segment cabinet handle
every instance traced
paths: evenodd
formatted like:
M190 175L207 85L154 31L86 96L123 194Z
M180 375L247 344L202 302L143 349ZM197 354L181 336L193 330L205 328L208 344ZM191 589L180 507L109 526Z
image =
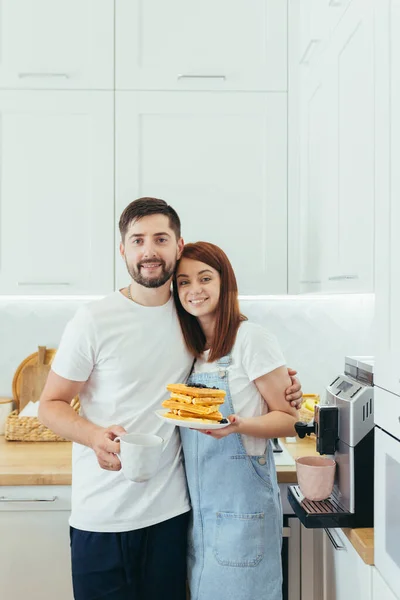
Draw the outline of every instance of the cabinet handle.
M340 0L330 0L329 3L329 7L338 7L342 6L342 1Z
M19 503L24 502L22 503L37 502L55 502L58 498L59 497L55 496L48 498L9 498L1 495L0 499L0 503Z
M217 79L226 80L226 76L224 75L206 75L186 74L179 74L177 77L178 80L183 79L193 78L194 79Z
M316 284L321 283L321 280L301 280L300 283L303 284Z
M346 550L345 546L341 544L338 544L334 537L332 533L329 529L325 529L325 531L335 550Z
M358 275L337 275L339 276L334 276L328 277L328 280L332 281L349 280L355 280L359 278Z
M27 281L23 281L21 282L17 282L18 287L19 286L67 286L72 285L68 282L45 282Z
M311 58L313 48L317 46L320 42L320 40L318 39L312 39L307 46L300 60L300 64L308 64L309 62L310 56Z
M19 73L18 76L20 79L29 78L58 78L69 79L69 75L66 73Z

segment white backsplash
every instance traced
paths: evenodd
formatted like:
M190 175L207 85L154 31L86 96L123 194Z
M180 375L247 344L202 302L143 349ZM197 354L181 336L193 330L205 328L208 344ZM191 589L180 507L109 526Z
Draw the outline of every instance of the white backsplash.
M373 327L374 295L333 295L329 296L284 296L249 299L241 299L241 310L250 320L264 325L277 336L286 358L288 365L298 370L304 393L323 393L325 386L343 369L344 355L373 355ZM12 377L20 362L28 355L36 351L38 345L57 348L64 327L78 307L88 299L25 299L0 297L0 396L11 396Z

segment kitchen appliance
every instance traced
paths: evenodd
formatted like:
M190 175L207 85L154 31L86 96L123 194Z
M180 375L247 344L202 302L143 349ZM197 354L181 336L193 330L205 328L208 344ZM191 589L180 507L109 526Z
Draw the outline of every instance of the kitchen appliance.
M289 486L288 493L288 500L298 518L307 528L366 527L373 527L374 444L374 412L373 357L346 357L344 373L338 376L327 386L325 399L314 410L314 421L308 424L300 422L295 425L296 431L301 438L312 433L316 433L316 449L321 454L331 456L337 463L334 487L330 498L322 501L310 501L305 498L297 485Z

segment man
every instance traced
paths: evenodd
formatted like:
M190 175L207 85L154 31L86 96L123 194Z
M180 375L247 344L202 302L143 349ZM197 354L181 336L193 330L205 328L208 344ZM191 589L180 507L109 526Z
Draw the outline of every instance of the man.
M193 362L184 345L170 290L171 278L184 244L178 214L161 199L141 198L131 203L122 213L119 224L121 235L120 251L131 279L130 285L100 300L81 307L66 328L41 398L39 417L44 424L57 433L73 441L72 511L70 520L73 586L76 600L139 600L185 600L186 560L186 530L190 507L181 457L178 431L156 417L154 412L166 397L166 384L185 381ZM160 435L166 442L157 474L145 483L131 483L120 473L119 444L112 440L127 431ZM294 404L302 403L300 386L295 379L286 398ZM78 393L82 412L78 416L69 404Z

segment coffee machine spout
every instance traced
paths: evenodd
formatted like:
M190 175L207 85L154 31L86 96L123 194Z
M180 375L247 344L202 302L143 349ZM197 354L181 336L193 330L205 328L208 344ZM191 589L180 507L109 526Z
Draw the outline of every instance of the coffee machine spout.
M310 435L315 432L315 422L313 421L309 423L299 421L295 423L295 429L297 434L299 438L303 439L306 435Z

